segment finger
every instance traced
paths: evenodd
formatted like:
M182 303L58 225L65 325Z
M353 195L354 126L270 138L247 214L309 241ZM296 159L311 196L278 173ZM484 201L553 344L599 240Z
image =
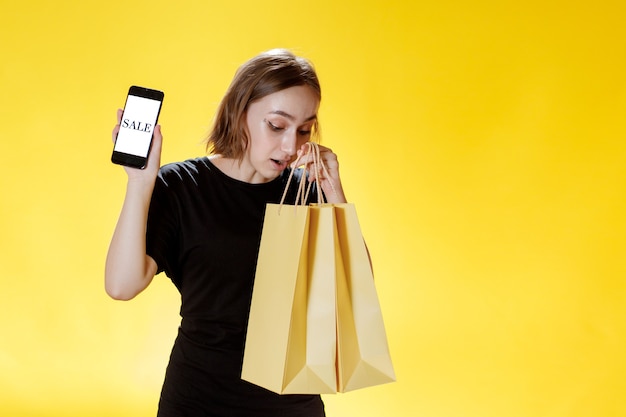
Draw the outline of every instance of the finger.
M322 145L318 145L319 149L320 149L320 153L329 152L333 152L331 148L326 147Z
M161 126L157 125L154 130L153 138L152 143L152 148L149 155L148 164L149 166L158 168L160 165L160 160L162 149L162 139Z
M116 125L112 132L112 142L114 143L116 142L116 138L119 131L119 125Z
M117 135L120 129L120 124L123 111L122 109L118 109L117 112L116 119L117 117L117 123L114 128L112 132L112 139L113 143L115 143Z
M295 168L303 166L307 166L311 163L312 159L310 154L307 153L304 149L305 148L302 148L297 151L297 153L291 165L291 168Z
M333 154L327 158L324 158L324 164L327 170L331 171L335 171L338 169L339 165L337 157Z
M311 161L305 166L309 173L309 180L312 181L318 180L321 183L327 179L327 173L325 167L324 169L325 162L319 160L317 164Z
M159 152L161 150L162 142L162 138L161 125L157 124L154 130L153 137L153 146L158 148Z

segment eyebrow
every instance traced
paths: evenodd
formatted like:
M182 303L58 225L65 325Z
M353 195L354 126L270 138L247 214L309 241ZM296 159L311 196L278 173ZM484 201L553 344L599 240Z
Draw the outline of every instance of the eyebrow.
M292 115L288 113L281 110L274 110L276 111L271 111L270 114L275 114L280 115L287 118L291 120L295 120L295 117ZM313 120L315 120L317 117L316 113L305 120L305 122Z

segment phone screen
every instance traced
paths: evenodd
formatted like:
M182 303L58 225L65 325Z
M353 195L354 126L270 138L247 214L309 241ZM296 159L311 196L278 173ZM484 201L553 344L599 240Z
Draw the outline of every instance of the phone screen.
M123 113L112 156L112 162L137 168L145 167L150 148L155 127L157 123L163 98L162 92L141 87L132 86L129 91Z

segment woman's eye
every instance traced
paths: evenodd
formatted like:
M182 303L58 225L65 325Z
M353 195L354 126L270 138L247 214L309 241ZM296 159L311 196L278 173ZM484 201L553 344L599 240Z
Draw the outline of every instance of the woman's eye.
M311 131L309 130L299 130L298 133L303 136L309 136L311 133Z
M270 121L266 121L266 122L272 131L279 131L283 130L283 128L275 125L271 122Z

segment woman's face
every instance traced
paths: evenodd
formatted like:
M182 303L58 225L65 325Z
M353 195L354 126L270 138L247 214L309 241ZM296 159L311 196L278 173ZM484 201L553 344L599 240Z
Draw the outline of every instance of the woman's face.
M249 105L246 115L246 126L249 139L249 144L245 152L241 167L246 173L246 177L253 183L261 183L273 180L294 160L298 149L310 139L311 130L316 120L319 101L313 90L307 86L295 86L270 94Z

